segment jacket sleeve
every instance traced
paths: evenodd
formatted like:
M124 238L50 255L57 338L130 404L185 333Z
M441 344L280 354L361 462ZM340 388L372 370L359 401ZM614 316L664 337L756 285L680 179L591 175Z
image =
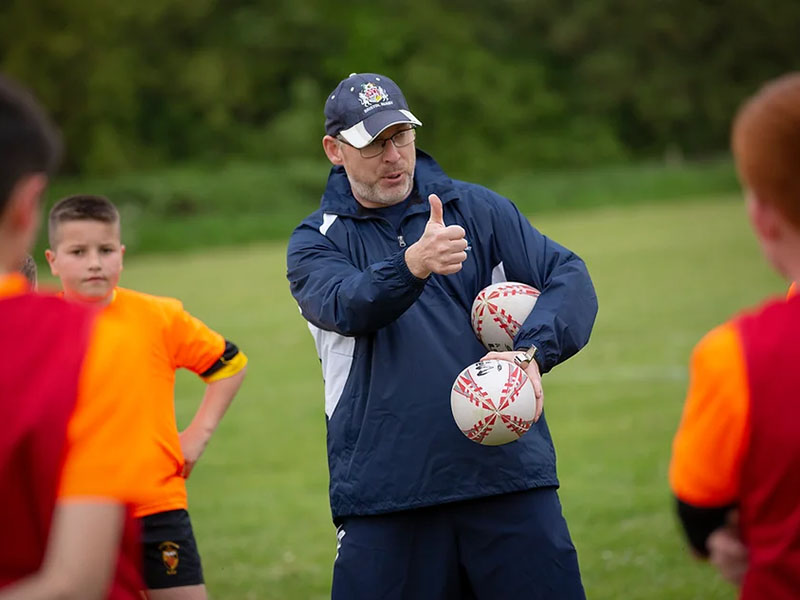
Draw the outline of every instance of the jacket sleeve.
M598 309L596 293L584 261L570 250L548 238L535 229L510 201L498 197L500 210L494 211L495 229L504 233L494 236L498 257L502 261L507 280L530 284L542 292L534 308L515 338L515 348L538 347L537 358L543 374L575 354L588 342Z
M308 224L303 224L295 230L290 239L287 254L287 276L292 294L298 303L304 317L315 326L347 336L354 336L372 333L394 321L414 303L423 290L426 280L419 279L410 272L406 264L403 250L361 270L324 235Z

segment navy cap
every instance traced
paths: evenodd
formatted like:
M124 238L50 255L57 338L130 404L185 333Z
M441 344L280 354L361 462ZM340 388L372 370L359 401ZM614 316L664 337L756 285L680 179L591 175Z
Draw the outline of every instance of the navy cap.
M410 111L400 88L389 78L381 75L369 73L353 74L341 81L328 98L324 108L326 134L333 136L340 134L348 143L357 148L362 148L374 140L383 131L394 124L409 123L418 126L423 125Z

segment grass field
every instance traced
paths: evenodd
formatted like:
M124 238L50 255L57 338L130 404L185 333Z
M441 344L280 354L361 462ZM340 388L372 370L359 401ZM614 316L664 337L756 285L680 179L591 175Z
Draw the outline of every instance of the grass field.
M545 406L558 453L562 503L578 550L588 596L594 600L731 599L736 595L707 566L694 563L684 548L674 520L666 476L670 440L679 419L686 383L686 366L690 349L704 332L744 306L785 287L765 266L746 224L742 204L735 196L674 204L578 210L531 219L536 227L584 256L597 287L601 311L590 344L582 353L544 378ZM191 311L246 349L251 359L248 380L189 482L191 508L212 597L219 600L313 600L327 598L336 542L327 504L327 471L321 374L311 338L287 289L282 242L175 255L128 256L122 283L141 290L180 297ZM179 377L177 407L179 421L185 425L201 396L201 386L193 375Z

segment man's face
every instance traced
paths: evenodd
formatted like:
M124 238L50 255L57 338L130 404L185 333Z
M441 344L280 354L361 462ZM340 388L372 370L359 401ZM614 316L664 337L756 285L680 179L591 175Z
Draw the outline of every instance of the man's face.
M379 208L396 204L404 200L412 190L416 156L414 142L402 147L398 148L390 140L385 143L382 153L372 158L363 158L359 150L341 141L337 141L340 149L341 163L344 167L354 195L360 204L368 208ZM375 141L380 143L401 131L411 129L410 124L399 124L386 129Z
M124 246L120 242L119 223L113 224L90 220L66 221L58 225L56 247L47 251L46 255L53 274L60 278L66 297L83 302L101 302L110 301L112 293L119 280L123 265Z

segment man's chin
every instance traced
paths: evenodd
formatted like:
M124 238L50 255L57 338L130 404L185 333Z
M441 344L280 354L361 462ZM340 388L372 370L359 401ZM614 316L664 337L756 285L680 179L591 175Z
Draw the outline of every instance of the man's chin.
M407 198L413 188L413 179L409 176L399 178L396 182L389 183L385 180L381 180L371 185L366 185L362 183L351 180L351 189L358 202L369 208L376 208L392 206L401 202Z
M406 199L411 192L412 186L410 181L401 179L396 183L382 187L380 195L379 203L388 206L396 204Z

